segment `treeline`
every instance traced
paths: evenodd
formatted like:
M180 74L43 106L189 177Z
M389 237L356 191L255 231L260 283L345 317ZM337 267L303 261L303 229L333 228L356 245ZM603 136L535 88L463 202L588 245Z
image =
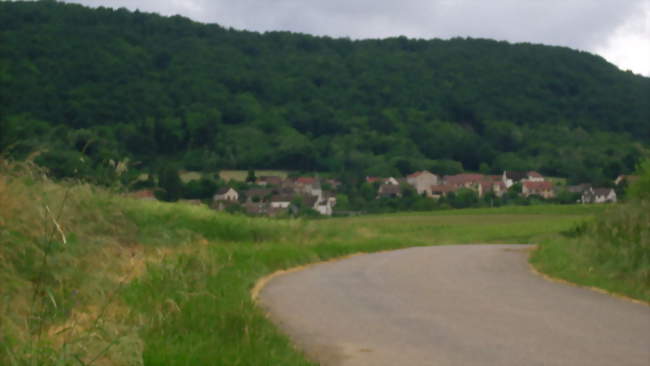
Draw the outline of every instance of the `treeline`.
M104 8L95 9L52 1L0 3L0 151L21 158L36 152L38 161L58 177L86 177L100 183L114 178L112 171L118 162L128 158L130 171L155 171L171 163L190 170L269 168L378 176L403 175L422 168L449 175L464 170L491 172L535 169L546 175L567 176L573 182L602 182L632 170L650 142L650 79L621 71L598 56L565 48L477 39L417 40L400 37L382 40L349 40L281 32L256 33L197 23L178 16L172 17Z

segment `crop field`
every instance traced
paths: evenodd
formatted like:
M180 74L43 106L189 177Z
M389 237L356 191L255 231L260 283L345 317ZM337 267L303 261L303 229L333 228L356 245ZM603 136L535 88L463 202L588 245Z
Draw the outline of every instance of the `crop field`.
M203 207L128 199L105 190L85 185L53 183L37 175L11 169L0 177L0 281L0 364L7 365L189 365L311 365L268 320L250 297L250 291L258 279L274 271L360 252L370 252L415 246L470 243L535 243L549 241L589 220L603 208L595 206L537 206L463 210L312 220L252 218L215 212Z

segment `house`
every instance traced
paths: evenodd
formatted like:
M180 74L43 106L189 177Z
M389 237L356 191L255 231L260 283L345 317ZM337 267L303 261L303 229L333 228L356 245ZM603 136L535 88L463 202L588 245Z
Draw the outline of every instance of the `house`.
M299 177L294 181L296 185L302 185L300 186L310 185L314 184L317 180L316 178L312 177Z
M400 186L399 185L387 184L383 184L379 187L378 192L378 198L390 198L401 197L402 195L402 190Z
M400 183L397 179L393 177L388 177L390 178L386 178L383 183L385 184L394 185L400 185Z
M271 197L270 202L270 206L273 208L287 208L290 206L292 199L293 201L293 196L291 195L283 194L279 194Z
M543 176L539 173L535 171L529 171L527 172L527 176L525 179L526 181L537 182L542 182L545 180Z
M321 215L330 216L332 215L334 206L336 205L336 198L334 194L329 192L324 193L322 198L317 201L314 209L320 213Z
M430 196L430 187L438 184L439 180L438 176L428 171L418 171L407 176L407 183L415 188L415 189L419 195L424 193L428 196Z
M443 177L443 184L455 187L457 190L461 188L465 188L473 190L478 193L479 197L483 195L483 187L482 183L487 182L491 183L492 182L490 178L482 174L470 173L465 173L461 174L453 175Z
M213 201L238 201L239 197L239 194L234 189L229 187L227 187L220 189L213 197Z
M263 202L267 201L274 192L272 189L264 189L254 188L245 191L244 194L246 198L246 202Z
M455 192L458 188L454 186L450 185L446 185L442 184L444 185L435 185L430 187L430 194L431 198L438 199L447 195L450 193Z
M502 177L502 181L503 181L507 188L509 188L513 185L523 180L528 178L528 172L516 171L504 171Z
M617 202L617 198L615 190L612 188L589 188L582 193L581 202L584 203L606 203L610 202L613 203Z
M373 177L367 176L366 178L366 182L371 184L377 182L381 184L399 185L400 183L397 179L393 177L385 178L377 177Z
M309 177L300 177L295 180L294 185L295 192L317 197L319 198L322 197L322 188L320 182L317 178Z
M633 175L619 175L614 182L617 186L621 184L629 184L634 182L639 179L639 176Z
M545 199L547 199L555 197L555 191L552 182L540 181L524 181L522 184L522 196L527 197L533 195L541 196Z
M281 177L277 176L260 176L256 181L257 185L266 187L267 186L279 186L282 184L283 180Z
M464 174L459 174L448 176L443 177L443 184L454 186L458 188L470 188L475 187L482 182L491 181L488 177L482 174L468 173L462 173Z
M507 191L505 183L501 181L495 181L491 179L489 180L483 181L479 183L480 187L480 197L488 193L493 193L496 197L500 197L504 195Z

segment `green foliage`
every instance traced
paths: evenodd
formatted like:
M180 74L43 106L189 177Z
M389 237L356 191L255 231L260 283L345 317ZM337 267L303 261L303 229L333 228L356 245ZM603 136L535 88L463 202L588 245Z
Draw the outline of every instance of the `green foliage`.
M452 207L457 208L466 208L471 207L475 205L479 202L478 194L473 190L465 188L460 188L456 193L451 193L447 199L447 201Z
M57 179L77 177L86 177L91 169L87 160L85 160L83 154L75 151L48 151L38 156L35 161L40 165L47 168L50 176Z
M614 206L598 216L595 220L578 224L564 233L566 238L555 238L542 242L539 249L532 258L532 262L545 272L584 285L595 286L650 302L650 201L636 201L619 206Z
M255 183L257 179L256 175L254 170L250 169L247 174L246 181L248 183Z
M184 185L183 190L183 198L190 199L208 199L213 197L216 192L218 188L217 183L210 179L202 178L202 179L190 181Z
M640 163L637 169L637 173L639 178L628 186L626 194L627 198L635 200L643 200L650 201L650 159L647 159Z
M178 169L172 166L165 166L159 171L158 183L160 190L156 190L157 197L163 201L174 202L182 197L184 187L179 175Z
M255 33L196 23L187 19L104 8L93 9L59 2L0 2L0 72L3 113L0 117L0 148L21 159L34 151L50 151L57 156L37 160L61 176L73 175L84 179L105 173L106 161L130 159L149 167L181 162L181 168L199 171L253 167L385 176L409 173L417 169L429 169L440 174L454 174L463 170L499 172L503 169L536 170L548 175L569 177L571 182L605 182L622 173L631 173L650 140L648 105L650 79L621 71L598 56L561 47L509 43L480 39L422 40L395 38L380 40L335 39L283 32ZM62 168L64 160L72 162L72 153L82 154L89 167ZM110 175L96 181L111 181Z

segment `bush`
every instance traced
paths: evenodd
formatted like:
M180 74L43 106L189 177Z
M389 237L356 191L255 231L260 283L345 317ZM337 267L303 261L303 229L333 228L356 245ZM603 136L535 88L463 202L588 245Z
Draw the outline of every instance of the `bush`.
M629 199L644 200L650 200L650 159L647 159L640 163L637 169L638 179L630 184L627 191L627 196Z

